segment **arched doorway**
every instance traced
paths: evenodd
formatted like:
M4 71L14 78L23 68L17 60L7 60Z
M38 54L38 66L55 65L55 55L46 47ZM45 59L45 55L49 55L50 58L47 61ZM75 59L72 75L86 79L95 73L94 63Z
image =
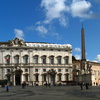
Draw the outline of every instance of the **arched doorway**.
M53 69L52 69L47 72L48 76L48 83L51 83L51 85L55 85L55 81L56 71ZM49 78L50 78L50 79L49 80Z
M16 70L15 71L15 85L21 85L21 75L23 71L20 69Z

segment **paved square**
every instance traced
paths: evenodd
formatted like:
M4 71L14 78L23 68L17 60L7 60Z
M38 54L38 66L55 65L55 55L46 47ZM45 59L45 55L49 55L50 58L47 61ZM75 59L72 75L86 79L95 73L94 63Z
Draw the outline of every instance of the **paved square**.
M28 86L24 89L23 90L21 86L12 86L14 87L10 87L10 91L8 92L7 93L5 88L0 88L0 100L100 100L100 87L98 86L93 87L89 87L88 91L87 89L86 91L85 86L83 90L82 89L81 91L79 86L54 86L56 87L52 86L51 87L51 88L43 86L38 87L34 87Z

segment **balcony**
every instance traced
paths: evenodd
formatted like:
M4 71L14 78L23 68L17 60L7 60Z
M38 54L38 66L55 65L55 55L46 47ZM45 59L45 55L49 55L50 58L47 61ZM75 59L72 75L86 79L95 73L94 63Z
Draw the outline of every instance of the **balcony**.
M0 63L0 67L9 67L20 66L21 67L26 66L30 67L28 66L40 66L49 67L47 66L51 67L49 66L53 67L57 67L55 66L62 67L60 66L65 67L63 66L68 67L70 66L71 68L72 64L55 64L45 63L47 64L39 63L38 64L32 63L8 63L10 64L4 63Z

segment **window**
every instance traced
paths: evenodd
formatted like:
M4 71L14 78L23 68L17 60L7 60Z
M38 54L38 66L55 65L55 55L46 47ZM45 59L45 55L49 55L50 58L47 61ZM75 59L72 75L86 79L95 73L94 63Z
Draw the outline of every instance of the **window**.
M38 55L37 55L33 57L34 63L37 64L38 64Z
M69 79L69 74L67 74L65 76L67 82Z
M61 78L62 74L58 74L58 81L61 81Z
M69 64L69 57L68 56L64 58L65 60L65 64Z
M58 69L58 72L61 72L61 69Z
M24 63L27 64L28 64L28 55L26 55L22 58L24 59Z
M10 77L12 77L8 75L7 77L7 81L10 82Z
M38 69L35 69L35 72L38 72Z
M50 56L50 64L54 64L54 56Z
M35 76L35 80L38 81L38 76L40 75L36 74Z
M25 72L28 72L28 69L25 69Z
M65 69L65 72L68 72L68 69Z
M28 82L28 75L25 75L25 81Z
M45 64L46 64L46 56L42 56L42 63Z
M5 56L6 63L9 64L10 64L10 55L6 55L8 56Z
M96 71L94 69L94 74L96 77Z
M61 56L58 56L57 59L58 64L61 64Z
M46 75L43 75L43 81L46 81Z
M43 72L46 72L46 69L43 69Z
M10 69L7 69L7 72L10 72Z
M62 50L57 50L60 51Z
M17 63L19 63L19 55L17 55L14 57L15 63L19 64Z

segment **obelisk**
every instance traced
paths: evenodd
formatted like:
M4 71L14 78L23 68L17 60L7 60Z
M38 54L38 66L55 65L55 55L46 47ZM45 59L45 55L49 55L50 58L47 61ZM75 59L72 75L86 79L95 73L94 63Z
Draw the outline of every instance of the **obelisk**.
M81 51L82 49L81 54L81 59L82 61L86 61L85 52L85 38L84 29L82 25L81 34Z

